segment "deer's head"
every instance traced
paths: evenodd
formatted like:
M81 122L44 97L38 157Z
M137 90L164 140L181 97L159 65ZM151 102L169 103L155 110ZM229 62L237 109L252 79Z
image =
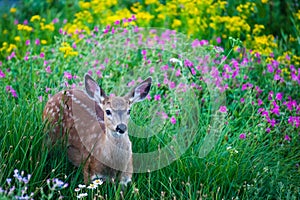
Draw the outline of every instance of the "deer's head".
M88 95L92 100L96 101L104 112L104 121L106 129L107 134L111 134L114 136L119 136L124 135L127 131L127 126L130 115L130 110L132 105L137 102L144 100L148 94L150 89L152 80L151 77L148 78L141 83L135 87L128 93L124 97L112 96L107 96L104 91L90 75L86 74L84 80L85 78L85 88Z

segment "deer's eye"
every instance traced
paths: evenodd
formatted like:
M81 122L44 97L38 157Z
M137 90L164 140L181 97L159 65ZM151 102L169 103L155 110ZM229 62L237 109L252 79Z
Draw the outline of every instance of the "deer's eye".
M107 113L105 114L109 116L112 115L111 111L109 110L104 111Z
M130 108L127 112L128 116L129 115L131 111Z

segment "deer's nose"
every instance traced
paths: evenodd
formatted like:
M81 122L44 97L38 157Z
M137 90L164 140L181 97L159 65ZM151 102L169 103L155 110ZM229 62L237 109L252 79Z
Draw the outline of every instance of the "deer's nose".
M127 126L126 125L122 123L123 124L118 124L116 128L116 131L121 134L125 133L127 129Z

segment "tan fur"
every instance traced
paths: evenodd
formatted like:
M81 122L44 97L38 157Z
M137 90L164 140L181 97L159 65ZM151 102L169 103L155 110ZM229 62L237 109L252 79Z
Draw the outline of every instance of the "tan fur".
M132 164L132 145L129 139L127 128L129 117L129 110L132 103L132 99L136 98L137 94L133 91L124 97L109 97L103 94L103 98L99 96L100 101L95 97L81 90L66 90L58 93L48 100L43 113L43 119L48 122L49 128L49 135L52 145L66 137L68 159L76 166L80 166L83 162L84 183L88 183L91 179L98 178L106 179L107 178L115 178L118 172L120 172L120 179L121 183L126 185L131 179L133 171ZM124 130L116 131L121 124L125 125ZM151 79L149 78L146 83L142 83L145 89L145 84L151 85ZM111 114L107 115L105 112L109 110ZM87 79L93 80L88 75ZM142 100L144 97L138 97Z

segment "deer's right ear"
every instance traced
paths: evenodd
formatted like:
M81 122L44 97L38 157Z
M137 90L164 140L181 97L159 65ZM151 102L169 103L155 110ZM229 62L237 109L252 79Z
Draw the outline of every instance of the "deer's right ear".
M85 74L84 79L85 85L85 89L88 95L91 99L96 101L100 103L103 103L106 97L105 93L104 92L99 86L97 82L88 74Z

